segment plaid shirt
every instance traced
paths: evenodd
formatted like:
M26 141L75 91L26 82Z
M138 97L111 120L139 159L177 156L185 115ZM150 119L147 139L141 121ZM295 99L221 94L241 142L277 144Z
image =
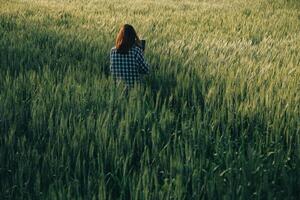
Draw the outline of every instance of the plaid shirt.
M132 87L135 83L140 83L142 74L148 74L149 72L149 66L147 62L145 61L144 56L142 51L138 46L134 45L129 51L127 54L124 54L118 53L116 48L115 47L111 49L110 58L110 71L112 75L115 80L123 80L128 87Z

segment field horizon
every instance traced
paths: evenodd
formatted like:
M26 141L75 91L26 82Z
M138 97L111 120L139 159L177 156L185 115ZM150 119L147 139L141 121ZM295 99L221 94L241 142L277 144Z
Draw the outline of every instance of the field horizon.
M300 0L191 0L187 1L173 0L110 0L0 0L0 199L209 199L300 199ZM140 37L147 40L145 56L150 65L150 74L144 77L144 84L131 90L128 96L124 95L124 86L114 84L109 71L109 54L121 25L127 23L132 24Z

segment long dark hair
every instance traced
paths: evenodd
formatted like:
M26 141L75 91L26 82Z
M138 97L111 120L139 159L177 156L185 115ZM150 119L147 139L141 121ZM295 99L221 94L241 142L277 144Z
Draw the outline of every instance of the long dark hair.
M121 28L117 36L115 43L116 49L117 47L117 52L120 53L126 54L129 50L134 44L139 43L139 39L134 28L130 25L128 24L124 24Z

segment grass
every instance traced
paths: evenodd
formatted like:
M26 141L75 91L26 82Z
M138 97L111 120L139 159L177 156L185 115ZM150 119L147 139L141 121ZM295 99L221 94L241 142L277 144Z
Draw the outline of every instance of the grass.
M263 0L177 1L173 0L151 1L129 0L125 3L119 0L71 1L24 1L0 0L0 199L7 199L299 199L300 178L300 87L299 83L300 69L300 14L298 0ZM140 35L148 41L146 55L152 69L143 86L132 90L128 97L124 97L122 85L115 87L109 75L109 53L120 25L125 22L133 24Z

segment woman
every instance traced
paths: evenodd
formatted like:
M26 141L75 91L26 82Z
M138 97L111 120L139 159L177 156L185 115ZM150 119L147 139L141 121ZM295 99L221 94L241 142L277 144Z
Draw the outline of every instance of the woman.
M128 24L124 24L121 28L118 34L115 43L115 47L111 48L110 59L110 71L112 75L115 80L120 80L124 81L127 87L130 88L134 86L134 84L141 82L141 75L149 73L149 66L144 58L143 52L140 46L140 41L133 27Z

